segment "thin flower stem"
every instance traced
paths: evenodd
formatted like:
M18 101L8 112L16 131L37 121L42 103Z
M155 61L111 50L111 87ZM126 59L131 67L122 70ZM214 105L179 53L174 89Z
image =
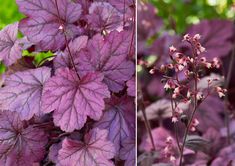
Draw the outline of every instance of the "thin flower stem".
M195 73L194 78L194 92L195 90L194 97L194 102L193 111L188 122L183 138L183 142L182 144L180 156L180 160L179 165L182 166L182 162L184 149L186 141L186 139L188 135L191 123L193 119L197 109L198 108L197 103L197 90L198 92L197 85L198 78L197 74L198 75L196 67L197 66L197 62L195 61L196 57L196 53L193 44L192 46L193 50L192 51L194 61L193 65L194 75Z
M228 107L227 105L229 102L228 95L226 95L225 98L225 122L227 134L227 142L229 146L231 143L231 136L229 124L230 125L229 111L227 107ZM229 84L232 76L233 66L235 58L235 46L234 44L233 49L230 61L229 66L228 72L225 84L225 88L227 89L229 88Z
M139 88L138 101L138 103L141 111L142 111L144 119L144 123L147 131L150 138L150 139L152 146L153 150L156 151L156 147L155 146L154 141L151 130L151 127L148 120L146 115L145 106L143 98L142 92Z
M71 51L69 46L68 41L64 27L64 26L60 19L58 20L62 23L60 23L62 27L62 30L64 35L66 46L68 50L70 60L73 67L79 80L81 79L79 75L73 59ZM60 16L58 5L58 4L57 0L55 0L56 7L58 16Z
M179 141L178 128L178 127L176 123L173 124L174 127L176 140L179 151L180 153L181 151L181 149ZM172 112L172 116L173 114L175 110L175 109L173 105L173 99L171 96L171 102Z

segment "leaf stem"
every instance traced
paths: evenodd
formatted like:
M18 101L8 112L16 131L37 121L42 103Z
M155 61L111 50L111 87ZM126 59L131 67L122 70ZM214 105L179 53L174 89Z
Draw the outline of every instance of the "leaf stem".
M68 41L64 27L63 22L62 24L61 19L59 19L61 26L63 26L62 29L65 39L66 46L68 50L70 60L73 67L79 80L81 80L80 76L79 75L73 59L71 51L69 46ZM58 4L57 0L55 0L56 7L58 16L60 16L58 5Z

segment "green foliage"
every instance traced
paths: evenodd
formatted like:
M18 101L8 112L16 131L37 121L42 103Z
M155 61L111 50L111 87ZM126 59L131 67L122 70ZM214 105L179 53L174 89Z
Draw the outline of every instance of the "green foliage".
M26 50L23 51L23 56L29 56L34 57L34 61L33 62L36 67L38 67L42 65L42 64L48 60L51 61L49 60L53 59L55 55L50 51L46 52L38 52L40 53L33 52L31 53Z
M190 24L194 24L199 22L200 20L207 19L211 19L215 18L219 19L234 19L235 15L234 9L232 9L232 4L235 3L235 0L150 0L156 7L158 11L158 15L163 18L166 28L175 30L176 33L183 33Z
M2 0L0 7L0 29L1 29L7 25L11 23L13 23L21 19L22 17L23 19L23 15L18 12L18 8L16 4L15 0Z

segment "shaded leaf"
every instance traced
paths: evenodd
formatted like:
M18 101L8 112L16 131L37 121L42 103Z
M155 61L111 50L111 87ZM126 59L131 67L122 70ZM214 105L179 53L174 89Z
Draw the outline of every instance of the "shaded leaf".
M108 139L114 143L117 153L118 155L120 150L122 142L127 138L130 138L134 136L135 126L135 118L134 104L132 98L126 97L119 98L115 97L113 97L112 96L110 105L107 111L105 111L103 116L102 117L95 125L97 127L101 129L106 129L109 131L108 135Z
M25 128L24 129L25 123L21 121L17 113L13 113L9 111L4 111L0 113L0 122L1 120L0 127L0 164L6 166L32 166L33 163L42 160L44 156L45 152L45 147L47 143L47 135L40 129L32 127L34 126L29 126Z
M201 151L206 152L208 149L209 145L209 141L205 139L204 138L197 135L188 135L186 139L185 147L186 147L195 151Z
M62 166L68 166L66 165L75 166L81 165L94 166L114 166L113 162L109 159L113 159L115 152L114 144L107 140L107 134L108 134L107 130L101 130L97 128L94 129L92 129L89 133L85 135L84 142L73 140L67 138L63 141L61 150L59 150L59 154L58 158L59 162Z
M120 151L120 158L123 160L125 160L125 165L123 166L134 166L135 164L135 150L136 152L135 144L135 140L127 139L123 141L122 145L122 149Z
M6 78L4 87L0 89L0 103L1 107L0 108L3 109L18 112L21 119L25 120L29 120L31 118L35 115L41 116L43 114L42 109L41 97L42 93L42 89L44 84L50 76L51 75L50 68L45 67L41 67L43 68L32 69L20 72L17 72L13 74Z
M99 120L102 115L102 111L104 108L104 98L109 98L110 94L106 85L102 83L103 77L101 74L95 73L90 73L84 76L79 80L75 72L67 68L61 68L56 71L55 76L51 77L46 83L44 88L42 101L43 105L43 111L47 113L54 111L53 116L55 125L60 126L61 129L65 131L70 132L76 129L81 129L87 120L87 116L95 120Z

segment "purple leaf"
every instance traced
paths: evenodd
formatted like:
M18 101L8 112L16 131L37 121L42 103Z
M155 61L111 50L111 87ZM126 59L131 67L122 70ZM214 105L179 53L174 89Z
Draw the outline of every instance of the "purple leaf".
M20 44L19 40L17 40L18 28L18 23L14 23L14 24L9 25L4 28L4 29L0 31L0 60L2 60L3 61L5 65L9 66L15 62L21 57L22 53L22 48Z
M62 143L61 142L56 144L51 145L51 147L50 147L48 156L51 162L52 161L54 163L58 163L58 153L59 151L62 147Z
M43 159L45 151L45 147L47 143L47 135L40 129L36 128L32 126L27 126L29 127L25 128L24 129L25 123L21 121L17 113L13 113L9 111L3 111L0 115L0 122L1 120L0 127L0 165L9 166L32 166L34 162L37 162Z
M200 41L202 45L202 46L206 48L206 51L203 56L208 57L206 58L211 59L215 57L223 57L227 55L230 51L232 49L232 45L233 31L234 33L233 27L233 23L232 21L222 20L205 20L198 23L200 24L194 25L190 28L189 29L187 33L191 35L199 34L203 37Z
M212 162L211 166L215 166L228 165L234 165L235 163L235 144L233 144L231 145L226 147L222 149L219 153L218 157Z
M109 31L111 31L122 27L122 23L121 25L122 20L121 13L111 5L109 3L105 2L93 2L90 7L89 10L89 15L87 15L88 22L93 29L100 32L104 30Z
M0 94L1 92L0 99L1 109L9 110L18 112L21 119L25 120L29 120L31 118L35 115L39 116L43 114L42 110L41 99L42 89L45 82L50 76L51 75L50 68L44 67L40 68L27 70L26 71L18 72L15 73L6 78L4 87L0 89Z
M115 145L116 150L118 154L122 144L125 138L133 137L134 136L135 126L135 114L133 102L132 98L126 97L121 98L113 97L111 100L110 106L109 108L104 114L100 121L99 121L94 125L97 127L101 129L106 129L109 131L108 134L108 139L114 143Z
M58 6L58 12L57 10L57 6L54 0L36 0L38 1L32 0L16 0L17 3L21 12L28 17L20 21L19 27L22 33L27 36L30 41L39 45L42 50L56 50L63 47L65 43L65 38L62 30L58 28L63 27L68 39L73 37L79 33L80 29L73 24L79 19L82 11L81 9L81 5L67 0L57 0Z
M87 72L96 71L102 72L104 75L104 81L108 86L110 90L114 92L118 92L123 89L125 85L125 81L130 79L134 73L135 67L133 62L127 60L127 56L130 45L130 36L129 32L125 31L121 32L114 31L104 38L100 35L95 35L92 39L88 41L88 43L86 51L82 51L79 55L75 60L79 73L86 74Z
M122 146L123 146L120 152L120 158L123 160L125 160L125 165L123 166L134 166L135 164L135 140L127 139L125 141L124 139Z
M105 130L101 130L97 128L95 128L85 135L84 142L73 140L67 138L63 141L61 150L59 150L59 154L58 158L59 162L62 166L68 166L66 165L73 166L104 166L114 166L113 162L109 159L113 159L115 152L114 144L107 140L107 136L108 132Z
M57 52L57 55L55 59L53 60L54 68L57 69L61 67L72 67L71 62L71 61L68 54L68 50L66 48L65 52ZM72 55L76 55L81 49L86 47L88 39L88 37L86 36L80 36L75 39L71 41L70 40L69 47Z
M44 88L42 101L43 107L44 112L48 113L54 111L53 116L55 125L60 126L61 129L65 131L70 132L76 129L81 129L87 120L87 116L95 120L99 120L102 115L102 111L104 108L104 98L109 98L110 94L106 85L102 83L103 77L101 74L95 73L89 73L81 78L81 80L79 80L75 72L66 68L61 68L56 71L55 75L47 81Z
M224 104L222 100L221 100L216 96L209 96L200 106L197 112L196 111L196 116L200 123L199 123L198 127L199 131L206 132L206 130L210 127L217 129L221 128L224 124L222 117L221 119L221 114L224 110Z
M128 12L128 10L129 8L134 6L135 5L135 1L131 0L109 0L110 5L111 4L116 8L123 13L126 12L124 13Z
M138 32L138 42L140 41L142 42L146 40L150 37L151 37L157 33L163 25L163 22L160 17L157 16L157 11L154 6L149 3L141 3L139 0L138 3L139 1L137 10L138 18L137 26Z
M135 77L132 77L128 82L127 80L127 85L128 87L127 92L129 96L135 96L136 94L136 89L135 91L136 87Z
M153 136L155 146L157 151L163 150L164 149L166 145L166 140L168 136L169 138L170 134L166 129L165 129L161 127L160 127L153 129L151 132ZM139 147L139 148L141 151L145 151L150 152L152 148L152 146L151 141L149 136L145 135L144 135L142 139L142 141Z

